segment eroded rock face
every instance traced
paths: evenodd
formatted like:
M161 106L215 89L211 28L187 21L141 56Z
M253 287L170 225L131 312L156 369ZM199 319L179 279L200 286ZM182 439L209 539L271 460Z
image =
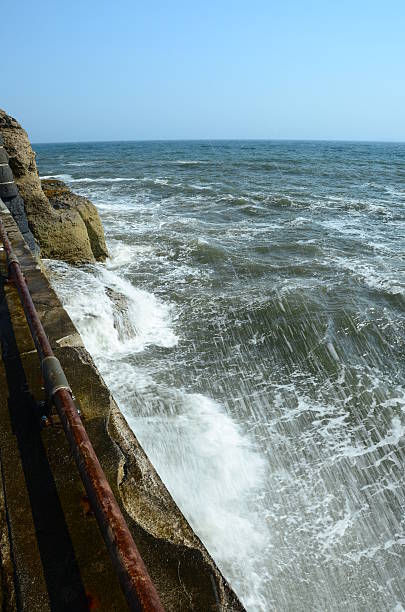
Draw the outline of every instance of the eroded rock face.
M9 157L4 145L4 140L0 132L0 196L3 201L11 213L19 228L26 242L31 250L35 255L39 255L39 248L29 227L23 200L19 194L18 189L15 183L13 173L9 164Z
M41 250L41 257L59 259L72 263L82 263L105 259L108 255L102 225L95 206L88 200L71 193L64 184L61 192L51 194L51 202L43 191L36 166L35 155L25 131L15 119L0 109L0 133L4 140L4 145L9 157L9 165L12 170L20 195L24 202L25 212L29 226Z
M54 210L61 211L63 215L69 215L73 224L77 224L79 232L79 226L83 230L83 225L88 238L83 237L83 248L86 247L86 252L90 246L89 259L92 255L96 260L103 260L108 256L108 252L105 241L103 228L96 207L87 198L73 193L63 181L52 179L46 179L41 182L43 191Z

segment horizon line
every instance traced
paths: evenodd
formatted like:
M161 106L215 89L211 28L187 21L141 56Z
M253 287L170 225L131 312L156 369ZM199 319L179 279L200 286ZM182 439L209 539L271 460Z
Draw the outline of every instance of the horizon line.
M405 140L392 140L388 139L384 140L366 139L324 138L303 138L299 139L295 138L150 138L142 139L138 139L86 140L64 141L38 141L32 142L32 145L86 144L108 143L138 143L183 142L294 142L301 143L305 142L322 143L340 143L363 144L405 144Z

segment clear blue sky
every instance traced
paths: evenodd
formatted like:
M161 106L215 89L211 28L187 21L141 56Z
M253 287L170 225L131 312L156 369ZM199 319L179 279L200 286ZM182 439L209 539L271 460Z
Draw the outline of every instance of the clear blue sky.
M20 120L34 142L131 139L235 138L405 140L405 0L241 0L165 0L68 1L19 0L2 9L1 47L0 106Z

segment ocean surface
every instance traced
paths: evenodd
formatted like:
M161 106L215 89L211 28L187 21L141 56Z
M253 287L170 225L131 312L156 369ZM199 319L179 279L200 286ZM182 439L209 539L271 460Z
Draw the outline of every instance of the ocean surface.
M405 144L255 141L140 142L34 145L41 176L61 177L76 192L91 199L101 213L111 257L106 263L75 268L60 262L48 261L52 282L135 433L170 492L249 611L401 611L405 609Z

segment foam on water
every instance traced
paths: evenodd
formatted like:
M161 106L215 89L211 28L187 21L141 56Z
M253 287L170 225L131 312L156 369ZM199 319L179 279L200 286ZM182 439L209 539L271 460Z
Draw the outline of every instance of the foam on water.
M124 279L105 267L98 267L96 276L85 270L75 270L74 276L67 265L60 262L48 262L54 274L53 279L56 284L59 279L69 277L75 297L70 297L61 285L57 285L69 312L81 332L86 346L92 355L97 357L106 353L114 357L129 353L142 351L151 344L163 347L174 347L177 342L177 337L170 325L172 307L159 301L153 294L137 288Z
M153 250L152 246L132 244L124 244L117 240L110 240L108 245L110 257L106 262L105 267L109 270L117 270L126 268L140 256L147 257Z
M261 568L259 551L270 544L268 529L256 502L263 487L266 467L265 460L255 450L249 438L218 402L206 396L156 384L152 377L130 363L128 359L152 345L167 348L175 347L179 339L174 329L175 309L149 293L135 287L115 272L132 259L134 248L121 249L116 243L111 250L112 256L105 266L93 266L79 270L60 262L48 261L53 283L82 336L83 340L138 438L164 482L189 521L238 592L246 593L246 603L256 610L266 610L266 573Z
M97 177L93 178L89 177L73 178L73 176L69 174L57 174L53 175L48 175L40 176L40 179L58 179L70 183L109 183L132 182L137 182L141 180L137 178L131 177Z
M333 257L337 267L350 272L359 280L365 283L369 288L394 295L405 295L405 279L400 271L396 272L392 268L387 266L384 261L374 258L373 262L369 261L363 261L358 256L355 260L351 258Z
M162 478L189 521L211 553L220 567L232 581L234 588L242 594L255 590L245 602L254 604L255 609L265 610L265 583L268 578L257 561L259 551L268 545L269 534L257 502L265 471L265 460L256 453L248 438L217 402L205 396L170 390L171 401L181 405L180 413L169 416L153 414L147 418L134 416L132 411L126 411L127 418Z
M66 165L69 166L81 167L96 166L101 164L104 162L98 161L91 161L87 160L85 161L74 161L66 162Z
M356 557L358 565L379 555L390 546L388 540L374 548L362 525L369 511L361 500L346 498L343 512L336 512L336 502L341 486L338 465L343 461L363 461L370 455L376 466L381 460L380 451L389 452L403 440L405 428L399 416L394 416L379 440L372 444L352 444L356 427L347 427L349 416L346 406L351 397L323 403L299 394L294 384L276 387L271 414L256 424L261 437L270 437L272 442L266 458L258 453L250 435L212 398L157 382L154 376L131 361L136 354L154 346L173 348L179 341L175 308L129 282L119 274L133 258L136 247L119 248L119 243L114 243L109 263L78 270L59 262L49 262L55 285L94 359L130 424L171 493L249 610L268 610L270 605L283 607L283 597L273 592L272 585L276 576L284 573L286 564L292 562L312 580L319 580L318 563L332 564L341 546L350 564ZM302 582L290 584L290 598L297 603L301 597L304 610L309 601ZM404 406L405 393L399 391L395 397L385 400L385 408ZM355 531L364 534L364 553L352 550ZM330 480L319 480L319 470L333 470L337 476L332 489ZM318 560L316 564L299 556L299 545L306 547ZM280 450L292 462L288 467L277 460ZM289 508L285 504L286 496L295 503ZM395 539L391 545L395 551L401 540ZM375 378L373 385L376 391L382 383ZM340 378L342 385L346 377L344 365ZM374 493L380 495L381 489L376 484ZM257 414L266 414L266 405ZM318 516L316 521L306 518L313 515ZM296 451L303 444L304 454Z
M48 175L43 175L39 177L41 180L44 179L56 179L61 180L66 182L70 182L73 178L72 175L68 174L52 174Z
M132 143L83 145L81 150L60 144L56 159L51 145L43 145L42 173L62 177L68 163L87 160L99 164L98 170L78 167L69 178L77 191L95 202L101 212L112 257L105 264L76 269L52 262L53 281L125 415L174 497L249 611L401 610L405 597L403 574L405 570L405 490L404 287L405 220L402 206L404 145L321 143Z
M133 177L99 177L95 178L87 177L81 178L70 178L68 182L75 183L105 183L136 182L141 180Z
M178 165L183 166L181 165L188 166L192 166L204 164L208 163L207 161L199 160L176 160L169 162L175 165Z

